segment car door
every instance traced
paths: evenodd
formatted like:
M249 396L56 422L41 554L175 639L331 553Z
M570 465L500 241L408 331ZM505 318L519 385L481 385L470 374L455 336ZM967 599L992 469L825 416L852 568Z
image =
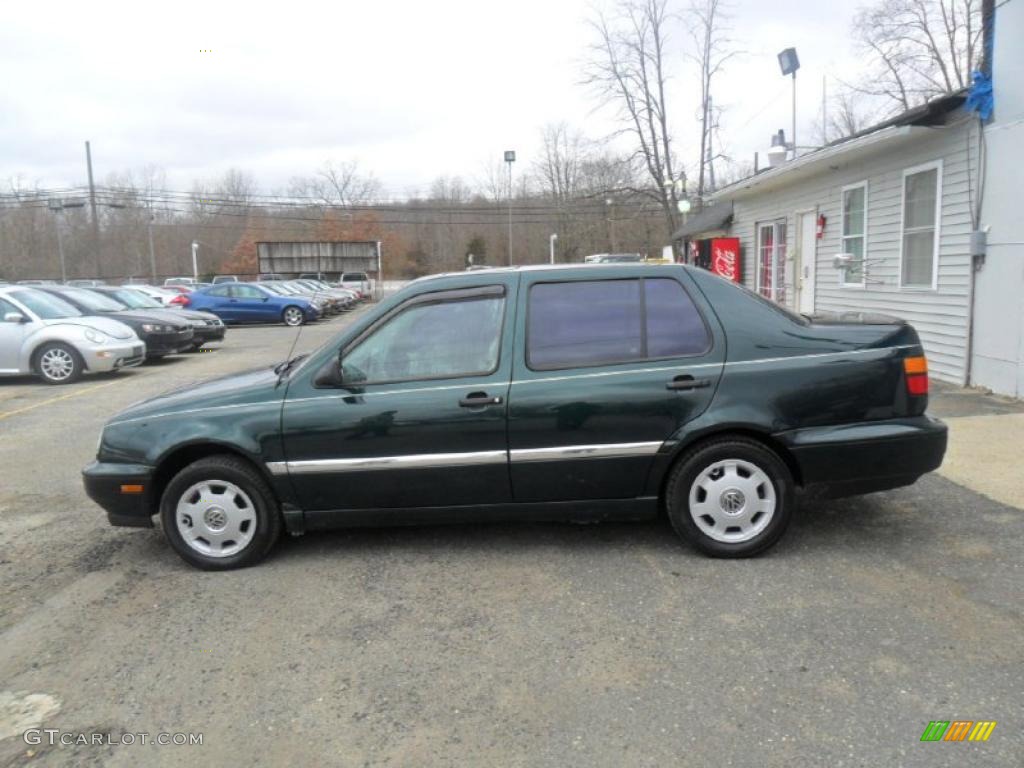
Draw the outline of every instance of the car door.
M193 293L193 307L215 313L225 322L239 322L239 315L236 302L232 302L228 293L229 287L221 285L209 288L201 292Z
M725 343L719 323L683 269L666 267L655 270L602 272L602 277L578 271L525 273L519 295L517 347L509 410L510 471L515 502L641 497L654 456L682 425L700 415L709 405L723 368Z
M262 322L278 319L276 315L276 307L272 307L267 295L261 290L253 286L233 283L227 286L230 302L239 322Z
M407 299L346 344L342 357L346 384L327 388L317 385L315 371L290 386L283 409L282 430L287 469L304 510L430 507L508 502L511 497L507 460L506 411L511 372L513 324L517 275L499 275L481 286L448 290L427 290Z
M0 372L7 373L16 373L19 369L19 362L21 350L26 335L29 331L30 325L26 322L14 322L5 320L6 315L17 314L29 321L29 316L25 311L6 300L0 297Z

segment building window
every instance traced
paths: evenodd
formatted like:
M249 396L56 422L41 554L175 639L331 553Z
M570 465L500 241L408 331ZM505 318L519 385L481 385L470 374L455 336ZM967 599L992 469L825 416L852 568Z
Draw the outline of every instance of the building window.
M867 214L867 181L844 187L842 193L841 247L843 253L853 257L853 262L843 270L840 276L841 284L845 286L864 286L865 282L864 260L866 256Z
M937 287L937 272L939 233L939 209L941 198L941 162L905 170L903 181L903 210L901 272L901 284L906 287L933 288Z
M771 222L761 223L757 225L758 237L757 290L763 296L779 303L786 303L785 265L787 238L787 227L785 218Z

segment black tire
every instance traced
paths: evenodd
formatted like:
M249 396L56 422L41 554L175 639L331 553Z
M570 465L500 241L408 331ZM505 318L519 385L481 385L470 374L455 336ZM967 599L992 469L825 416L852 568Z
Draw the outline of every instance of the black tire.
M216 455L197 460L177 473L164 489L160 504L160 518L164 534L174 550L188 563L203 570L230 570L254 565L264 558L279 538L282 528L279 505L263 477L247 462L231 455ZM219 483L230 483L243 491L251 501L255 519L255 529L249 541L240 551L224 556L205 554L186 541L179 530L177 508L185 493L204 481L210 481L211 486L217 487Z
M72 383L80 379L84 372L85 366L83 359L75 348L62 342L49 342L42 345L33 355L33 369L46 384L59 385ZM66 374L56 375L57 368L56 363L57 359L63 361L62 370L68 370Z
M282 322L286 325L292 327L298 327L305 323L306 319L304 313L300 307L292 305L288 305L282 312Z
M722 437L702 443L687 451L677 462L671 473L666 487L665 500L668 517L676 533L684 540L707 555L726 558L748 557L759 554L775 544L789 525L795 503L794 483L788 467L773 451L756 441L740 437ZM763 481L759 485L757 473L737 480L745 488L755 487L764 505L773 493L774 508L760 530L744 540L728 541L711 536L708 530L713 530L720 537L747 535L737 526L730 526L728 515L737 515L736 521L750 526L761 525L760 516L755 513L751 521L749 503L742 492L736 498L731 487L723 492L720 499L708 499L709 503L721 504L720 521L708 515L691 514L691 491L699 504L707 493L703 486L695 488L695 483L704 472L725 461L739 461L737 473L748 472L750 465L760 470L771 484L770 490ZM741 504L738 510L724 511L728 503L730 507ZM724 478L710 480L717 484L728 483Z

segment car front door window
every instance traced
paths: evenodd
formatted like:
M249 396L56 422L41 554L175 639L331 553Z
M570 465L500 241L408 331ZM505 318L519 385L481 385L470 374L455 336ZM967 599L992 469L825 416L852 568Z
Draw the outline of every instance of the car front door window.
M498 364L504 302L504 297L494 296L414 305L396 315L344 356L345 377L362 382L380 382L446 378L491 374Z

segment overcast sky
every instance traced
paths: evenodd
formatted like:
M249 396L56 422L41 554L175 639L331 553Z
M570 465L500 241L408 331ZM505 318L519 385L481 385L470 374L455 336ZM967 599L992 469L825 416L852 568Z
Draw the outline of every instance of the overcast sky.
M598 109L592 94L578 84L587 41L588 0L457 0L365 2L220 2L128 3L47 1L4 3L0 33L0 181L15 176L48 187L85 183L83 140L91 139L96 178L149 164L163 166L172 189L188 189L193 179L214 177L231 166L252 172L265 192L283 188L292 176L312 173L325 159L355 160L382 180L389 194L400 196L426 187L439 174L479 178L485 164L506 149L518 150L517 173L535 159L541 125L564 120L598 139L614 130L609 112ZM727 109L722 124L727 151L749 162L755 150L766 148L771 131L790 124L790 83L780 75L774 55L784 47L796 46L803 65L798 77L798 139L803 145L820 113L822 75L850 77L857 65L847 34L855 4L841 0L733 0L732 36L746 55L733 61L715 87L716 101ZM683 28L672 30L672 94L676 139L681 149L696 138L697 83L682 65Z

